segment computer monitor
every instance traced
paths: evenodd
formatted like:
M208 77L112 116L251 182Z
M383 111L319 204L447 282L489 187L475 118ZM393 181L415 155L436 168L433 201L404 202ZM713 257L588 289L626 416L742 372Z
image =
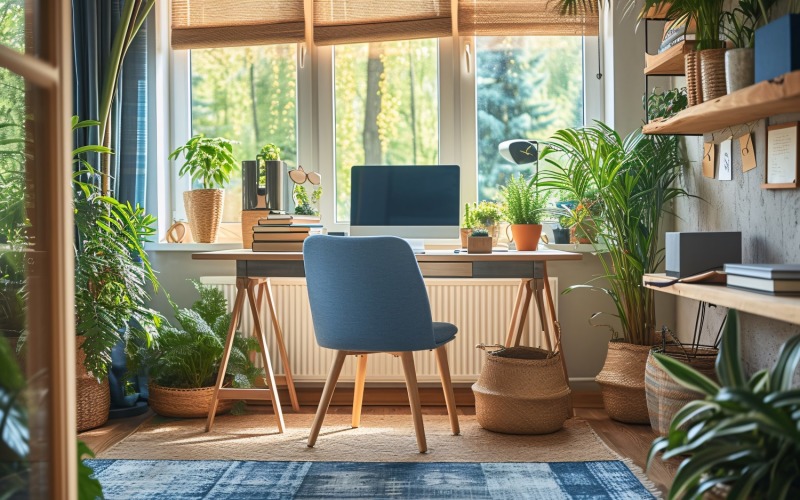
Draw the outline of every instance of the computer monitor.
M458 238L460 217L460 167L456 165L402 166L383 166L353 166L351 172L351 193L350 232L353 236L392 235L408 239L443 238Z

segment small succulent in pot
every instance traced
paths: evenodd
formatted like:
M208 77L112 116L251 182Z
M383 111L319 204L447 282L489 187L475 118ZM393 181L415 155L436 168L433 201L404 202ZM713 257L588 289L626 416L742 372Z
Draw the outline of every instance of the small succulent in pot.
M488 230L483 228L472 229L471 237L488 237L489 235Z

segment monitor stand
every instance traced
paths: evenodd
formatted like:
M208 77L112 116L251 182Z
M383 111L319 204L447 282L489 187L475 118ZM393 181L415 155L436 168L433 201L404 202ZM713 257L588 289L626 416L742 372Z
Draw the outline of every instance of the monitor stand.
M424 254L425 252L424 243L424 239L420 239L402 238L407 242L408 242L411 247L414 254Z

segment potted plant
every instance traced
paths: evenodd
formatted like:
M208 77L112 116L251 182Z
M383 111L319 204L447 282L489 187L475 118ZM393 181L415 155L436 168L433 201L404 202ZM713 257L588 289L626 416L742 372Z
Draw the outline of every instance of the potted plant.
M572 226L572 218L568 215L560 215L553 230L554 236L554 244L570 244L570 230Z
M492 253L492 239L486 229L478 228L473 230L468 239L468 253L483 254Z
M659 244L663 218L672 200L687 193L674 185L681 166L675 137L647 137L637 130L623 140L614 130L601 122L592 127L558 131L544 149L541 157L551 168L542 171L541 188L566 190L572 198L582 200L595 196L600 210L591 216L598 235L590 242L598 253L607 285L601 286L595 279L591 284L572 286L568 291L584 288L603 291L612 299L621 328L611 327L612 337L605 366L596 379L601 386L605 407L611 417L624 422L649 423L644 386L645 364L656 326L654 292L644 287L642 281L643 274L655 272L663 260L663 248Z
M800 394L793 382L800 360L800 336L794 336L784 343L771 370L759 370L747 380L741 362L741 343L736 310L730 310L715 367L719 384L696 370L670 357L656 354L657 363L677 382L688 389L702 394L705 398L688 404L674 416L668 436L654 440L648 456L648 466L659 452L663 452L663 459L686 456L678 469L670 488L669 498L699 498L712 488L725 487L728 498L760 498L783 499L800 498Z
M503 220L502 207L498 204L492 201L484 200L474 206L473 214L477 225L486 229L492 239L492 245L496 246L499 239L499 223Z
M500 194L504 202L504 210L506 219L511 225L512 239L515 243L518 251L533 251L537 249L542 230L541 220L546 211L549 196L547 192L541 192L537 189L535 176L527 181L521 174L516 177L512 175L504 186L500 190Z
M110 401L107 375L114 345L129 339L131 333L143 337L145 343L150 341L160 321L161 316L147 305L150 298L147 290L150 285L157 291L159 284L142 244L155 233L153 226L155 218L145 213L143 209L102 195L95 171L82 156L89 152L107 154L108 149L100 146L85 146L74 150L73 155L75 164L80 166L73 176L73 203L76 234L74 250L75 260L75 311L77 342L77 360L78 430L84 430L101 425L107 420ZM76 130L80 128L98 126L99 122L89 120L80 121L74 116L72 128Z
M461 248L467 248L468 238L472 231L477 225L475 214L470 203L465 203L463 222L460 231Z
M233 154L233 141L221 137L207 138L201 133L189 139L184 145L177 148L169 156L169 160L177 160L182 152L185 160L179 171L179 175L189 175L193 184L200 182L203 189L194 189L184 192L184 205L194 239L200 243L215 243L222 217L224 197L224 186L230 179L232 171L238 167Z
M195 283L200 299L192 304L190 309L176 309L175 316L180 329L164 323L159 329L158 335L150 345L131 346L131 360L133 365L147 369L150 378L149 389L149 402L152 409L162 416L189 418L207 416L224 351L231 313L227 312L227 302L221 290ZM252 351L260 351L256 338L237 335L233 344L227 370L226 384L239 388L251 388L258 377L263 377L263 371L255 366L248 355ZM229 411L234 405L231 400L220 400L216 413Z
M309 195L304 185L296 184L293 190L293 194L295 202L295 214L302 215L319 215L319 201L322 195L322 188L318 186L314 188L310 196Z
M772 8L777 0L739 0L738 5L733 11L724 13L723 33L725 37L734 47L725 53L725 64L727 87L727 92L730 93L755 83L755 35L756 29L766 17L766 13Z

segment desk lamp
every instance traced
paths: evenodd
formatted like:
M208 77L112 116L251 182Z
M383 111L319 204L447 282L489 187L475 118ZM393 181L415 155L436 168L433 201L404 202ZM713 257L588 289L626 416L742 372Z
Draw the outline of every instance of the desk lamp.
M498 147L501 156L507 160L518 165L523 165L532 163L536 163L535 169L535 173L538 174L538 142L533 140L517 139L501 142Z

